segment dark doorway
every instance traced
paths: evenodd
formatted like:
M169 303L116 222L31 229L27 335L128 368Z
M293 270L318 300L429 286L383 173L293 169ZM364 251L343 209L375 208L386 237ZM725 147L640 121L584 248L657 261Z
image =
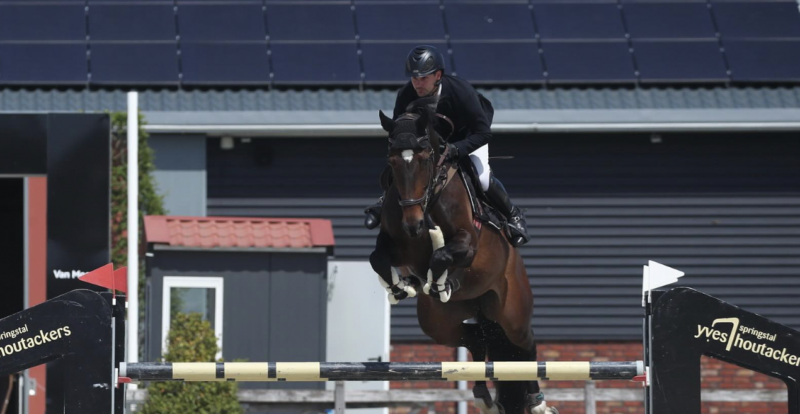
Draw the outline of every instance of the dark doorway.
M0 287L0 319L23 310L24 304L24 221L23 178L2 178L0 182L0 261L3 265L4 270L0 275ZM17 376L13 377L0 377L0 414L16 414L19 413ZM8 405L5 413L2 410L7 397Z

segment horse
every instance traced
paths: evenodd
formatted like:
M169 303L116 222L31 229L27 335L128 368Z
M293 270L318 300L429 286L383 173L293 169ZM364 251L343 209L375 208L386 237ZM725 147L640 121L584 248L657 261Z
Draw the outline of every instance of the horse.
M537 353L532 328L533 295L522 257L509 241L507 234L489 225L481 226L473 212L467 184L455 175L459 162L445 162L447 147L441 148L443 139L433 126L437 115L432 108L438 100L434 97L416 100L395 121L379 111L381 126L388 134L387 168L382 179L386 191L380 228L370 262L392 305L407 297L415 297L421 285L424 293L417 298L418 321L423 332L436 343L451 347L467 347L474 361L536 361ZM493 401L485 382L478 381L473 388L474 401L484 414L558 414L557 409L547 406L537 381L517 382L495 382L497 393ZM391 182L386 178L391 172Z

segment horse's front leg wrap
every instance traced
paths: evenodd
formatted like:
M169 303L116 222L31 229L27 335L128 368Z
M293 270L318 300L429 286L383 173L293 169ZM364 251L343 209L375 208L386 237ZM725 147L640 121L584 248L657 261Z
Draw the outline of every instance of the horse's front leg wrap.
M434 252L445 246L444 245L444 236L442 231L439 226L436 226L435 229L429 230L430 235L432 243L432 247ZM427 280L423 288L423 292L427 295L429 295L433 279L432 271L429 269L427 276ZM446 275L447 271L445 270L444 276L446 281Z
M412 297L416 295L415 289L407 283L405 279L400 276L395 268L391 264L391 253L393 245L391 238L384 233L380 233L376 244L376 248L370 256L370 262L374 271L378 274L379 282L386 291L388 300L393 305L410 296Z
M407 278L401 277L396 267L391 267L392 284L388 283L383 277L379 276L379 281L383 287L388 293L393 294L398 293L401 291L405 292L409 297L415 297L417 293L415 289L412 285L408 283Z
M415 297L417 293L413 286L408 283L405 278L401 277L395 267L391 267L392 279L392 284L393 282L392 288L396 287L401 290L408 294L408 297Z
M384 288L388 294L387 298L391 305L395 305L395 304L399 303L399 299L395 297L391 286L384 280L382 276L378 275L378 278L380 283Z
M436 235L432 232L431 234L434 247L441 246L434 251L432 256L427 277L427 282L428 292L432 291L439 294L439 298L443 303L449 301L452 293L452 284L447 280L448 272L448 268L452 266L468 266L471 262L474 256L474 250L471 245L472 237L470 233L462 229L457 232L446 245L443 242L443 237L437 241L435 237L439 237L440 233Z

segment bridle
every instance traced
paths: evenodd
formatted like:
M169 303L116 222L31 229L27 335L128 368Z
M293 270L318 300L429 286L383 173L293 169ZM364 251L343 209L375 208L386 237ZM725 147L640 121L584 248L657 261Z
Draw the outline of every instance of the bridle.
M433 171L433 161L430 157L426 163L426 166L430 177L429 181L426 185L424 193L422 197L416 199L412 199L404 200L402 198L398 198L398 202L401 207L408 207L416 205L421 205L423 211L427 211L428 202L431 196L431 190L433 187L434 176Z
M430 177L422 197L404 200L398 197L398 203L402 208L420 205L424 213L426 224L431 228L435 228L429 214L429 207L434 205L444 185L439 188L439 192L435 192L438 184L446 184L447 178L447 169L443 164L450 147L446 146L444 151L438 156L438 160L434 165L434 157L429 157L426 163L426 167ZM429 148L433 149L430 143L430 132L418 137L412 133L404 132L390 139L391 146L395 146L396 143L404 148L412 149L413 148L421 149ZM414 114L404 114L396 120L411 120L416 118ZM435 114L446 120L452 125L452 121L440 114Z

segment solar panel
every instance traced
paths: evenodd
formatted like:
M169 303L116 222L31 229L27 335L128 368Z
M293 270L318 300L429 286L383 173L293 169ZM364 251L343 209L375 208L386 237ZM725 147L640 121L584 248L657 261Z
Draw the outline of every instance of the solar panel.
M86 49L86 44L1 44L0 49L0 83L9 84L82 84L87 82L88 67Z
M447 4L444 12L449 33L453 40L513 39L534 39L535 33L531 13L528 5L522 4L456 4Z
M173 7L167 4L159 5L131 5L121 4L107 5L93 5L89 7L89 34L92 40L175 40L177 34Z
M633 38L715 38L715 30L709 9L705 3L626 3L623 8L623 12L629 32Z
M355 6L357 26L360 39L365 40L391 40L395 41L414 40L426 41L431 40L443 40L445 36L445 30L438 4L417 4L412 7L404 4L368 4Z
M118 3L122 4L126 3L129 4L133 1L129 0L87 0L90 7L99 3L109 4L110 3ZM152 3L167 3L173 5L176 0L144 0L141 2ZM58 1L78 3L84 4L84 1L80 0L56 0ZM200 0L192 0L195 1L202 1ZM179 2L184 0L178 0ZM219 1L217 0L211 0L214 1Z
M297 84L301 83L310 84L353 84L361 81L361 72L355 42L351 43L282 44L271 44L272 58L272 64L275 84Z
M737 81L800 81L800 41L759 41L729 40L725 42L725 50L732 73L732 80Z
M0 40L51 41L86 41L86 34L85 7L81 4L71 4L67 5L52 4L48 5L0 5Z
M725 63L717 40L710 41L691 42L661 41L634 41L634 49L641 80L657 82L662 81L728 81Z
M118 43L108 44L98 44L94 43L90 45L91 51L90 59L91 63L91 83L104 84L177 84L179 80L177 48L176 44L148 44L136 43L122 44Z
M724 3L718 2L713 4L713 12L721 34L723 38L735 37L740 38L785 37L800 37L800 16L798 10L798 4L794 2L762 2L733 3Z
M270 80L268 50L266 42L261 44L249 43L181 43L181 51L182 83L187 84L268 84Z
M267 33L264 20L264 14L262 6L258 4L187 4L178 6L178 24L181 41L261 41L265 39Z
M548 79L553 82L579 83L588 82L631 82L635 80L634 70L627 42L549 42L542 45L544 52L545 63L548 74Z
M553 39L557 38L568 39L623 38L625 34L619 10L616 4L598 3L534 3L535 16L540 35L544 39Z
M354 0L354 2L357 6L364 4L391 4L404 3L407 5L411 4L415 5L424 4L434 4L439 5L440 1L438 0L376 0ZM266 0L269 1L281 1L279 0Z
M541 83L543 79L543 71L536 42L521 42L519 43L452 43L453 57L458 76L473 82L490 83L496 84L503 83Z
M364 69L365 78L365 82L375 84L399 84L407 82L409 80L405 75L404 68L405 60L408 54L418 43L407 42L399 43L369 43L363 42L361 45L362 55L361 57ZM445 43L428 42L447 56L447 47ZM451 69L449 58L446 62L447 69Z
M267 19L270 39L275 40L351 40L355 39L355 27L352 10L348 4L295 4L291 5L281 4L279 5L267 5Z

